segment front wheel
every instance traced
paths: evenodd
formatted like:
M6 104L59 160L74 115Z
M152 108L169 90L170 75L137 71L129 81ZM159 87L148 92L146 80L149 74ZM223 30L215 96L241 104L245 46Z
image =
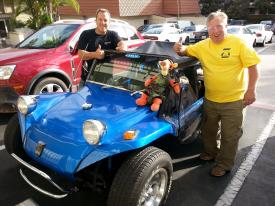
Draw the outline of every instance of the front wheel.
M7 126L5 130L4 137L4 144L6 149L9 154L15 153L16 154L22 154L24 153L22 141L21 136L21 132L18 119L18 115L16 114L15 113L9 121Z
M61 80L57 78L53 77L46 77L38 82L33 91L33 94L47 93L56 92L66 92L68 88L66 84Z
M164 151L154 147L149 147L133 155L124 162L121 167L118 171L111 186L107 202L107 206L148 206L146 205L156 206L163 205L167 198L171 187L172 181L172 174L173 170L171 157Z

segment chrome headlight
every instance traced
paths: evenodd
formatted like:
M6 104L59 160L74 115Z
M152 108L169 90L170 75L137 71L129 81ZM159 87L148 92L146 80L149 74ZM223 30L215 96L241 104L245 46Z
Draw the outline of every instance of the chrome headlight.
M12 74L16 66L17 65L3 65L5 66L0 66L0 80L8 80Z
M25 115L30 113L36 108L37 102L36 95L32 95L28 96L23 95L19 97L17 101L17 107L19 111L23 114L25 114Z
M85 138L88 143L93 145L98 144L99 141L103 134L105 130L105 126L100 121L96 120L86 120L83 125L83 134Z

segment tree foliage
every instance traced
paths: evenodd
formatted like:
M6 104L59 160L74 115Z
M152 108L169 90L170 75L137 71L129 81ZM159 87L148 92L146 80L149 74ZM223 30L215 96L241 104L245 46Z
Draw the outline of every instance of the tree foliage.
M249 13L249 0L232 0L226 11L229 17L229 18L238 19L246 19Z
M32 29L37 30L46 25L51 23L59 18L59 14L58 10L60 6L69 6L73 8L78 14L80 9L80 8L79 4L77 0L13 0L14 5L16 5L14 13L14 19L16 23L16 17L21 14L24 13L29 15L30 16L26 23L27 26Z
M206 16L211 12L215 11L219 9L226 12L228 14L229 18L240 19L247 19L247 18L249 14L249 9L250 3L254 3L255 9L257 12L258 10L260 14L267 14L274 13L275 9L271 6L275 4L275 0L255 0L251 2L250 0L222 0L224 1L218 0L200 0L201 8L201 13Z
M223 9L224 3L226 1L222 0L200 0L200 4L202 5L201 10L201 14L206 16L210 13L216 11L220 9Z
M255 2L255 6L261 15L262 14L269 14L269 13L272 9L271 2L273 1L269 0L256 0Z

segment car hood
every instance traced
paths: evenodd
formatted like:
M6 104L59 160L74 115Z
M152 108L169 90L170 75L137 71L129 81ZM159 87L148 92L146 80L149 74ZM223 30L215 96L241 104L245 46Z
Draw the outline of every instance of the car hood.
M24 145L26 152L38 161L63 173L73 173L76 169L80 161L90 153L100 150L107 145L118 145L126 140L123 139L123 134L126 130L135 129L135 125L142 121L146 128L146 120L156 118L156 112L149 111L148 107L137 107L135 103L135 98L131 96L129 91L122 90L115 88L104 88L100 85L93 84L89 89L86 85L80 92L69 96L50 109L35 122L26 132L25 144ZM99 144L95 146L88 144L83 136L82 131L83 123L89 119L95 119L100 121L107 127L106 132L103 136ZM41 156L37 157L34 152L40 141L46 145L45 150ZM103 154L107 156L118 152L128 150L117 147L115 151L103 152L99 152L102 157L93 157L95 160L103 158ZM83 109L82 104L90 104L93 106L89 109Z
M30 49L12 48L7 48L3 49L0 49L0 62L7 64L15 64L21 61L26 61L33 60L46 57L52 53L54 49L46 49L48 50L42 49Z
M83 142L83 139L75 137L76 132L80 132L76 136L82 136L82 127L84 122L89 119L95 119L101 121L107 128L107 133L102 140L102 143L107 143L111 140L105 137L111 136L113 140L115 136L112 131L115 130L115 134L122 132L124 132L125 128L130 128L134 124L142 120L145 116L148 117L148 113L151 113L147 107L142 108L137 106L135 103L135 98L131 95L129 91L122 90L110 87L104 88L104 86L94 84L91 88L85 87L79 92L71 95L60 102L43 115L37 126L48 134L56 135L56 132L62 131L62 136L68 140ZM91 104L91 109L84 109L83 104ZM70 128L74 128L67 134L65 134ZM55 128L49 126L54 124ZM157 114L153 113L153 117ZM132 121L129 123L129 118Z

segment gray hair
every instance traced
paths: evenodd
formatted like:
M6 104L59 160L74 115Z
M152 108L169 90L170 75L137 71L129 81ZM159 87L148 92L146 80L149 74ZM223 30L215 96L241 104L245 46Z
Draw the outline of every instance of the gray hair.
M220 10L218 10L218 11L210 13L207 18L206 20L206 24L207 24L212 20L215 18L217 18L217 17L221 19L227 24L228 18L227 14L225 13Z

